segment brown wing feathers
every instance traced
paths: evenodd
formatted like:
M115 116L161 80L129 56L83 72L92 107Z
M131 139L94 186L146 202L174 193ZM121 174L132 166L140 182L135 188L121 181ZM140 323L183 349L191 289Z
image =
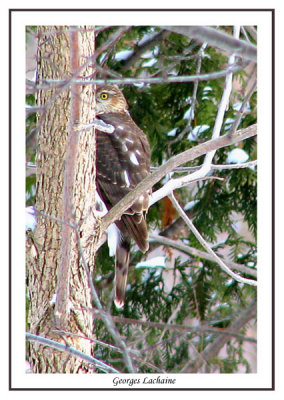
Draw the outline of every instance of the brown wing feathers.
M111 134L107 134L103 132L98 132L97 137L97 170L99 190L102 198L106 204L107 208L112 207L128 193L143 179L150 173L149 157L150 151L147 139L144 138L145 134L137 127L128 115L117 115L113 113L99 116L105 122L114 126L116 130ZM125 213L134 215L125 215L122 217L124 228L134 239L139 246L141 234L147 241L147 229L144 217L145 212L148 208L148 194L143 194ZM141 249L145 249L145 240L142 240ZM138 232L141 227L141 233Z
M127 111L127 104L122 93L117 87L106 86L97 91L97 117L115 128L111 134L97 130L97 189L108 210L114 206L142 180L150 173L150 149L147 137L134 122ZM145 216L148 208L148 193L144 193L115 223L120 232L116 249L115 300L116 306L121 307L124 303L125 293L129 260L130 238L132 237L143 252L148 250L148 234Z

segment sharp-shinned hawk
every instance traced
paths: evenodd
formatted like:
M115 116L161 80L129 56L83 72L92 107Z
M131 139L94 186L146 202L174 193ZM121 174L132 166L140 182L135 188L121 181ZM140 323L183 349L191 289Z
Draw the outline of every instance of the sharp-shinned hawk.
M136 187L136 185L150 173L150 146L146 135L135 123L130 116L127 103L124 96L116 85L97 86L96 101L96 117L114 128L112 134L97 130L97 189L100 196L108 210L118 203L123 197ZM146 221L146 213L148 209L148 199L149 191L140 196L115 224L116 251L115 274L115 303L117 307L122 307L124 303L129 261L130 239L133 238L140 249L144 252L148 250L148 235Z

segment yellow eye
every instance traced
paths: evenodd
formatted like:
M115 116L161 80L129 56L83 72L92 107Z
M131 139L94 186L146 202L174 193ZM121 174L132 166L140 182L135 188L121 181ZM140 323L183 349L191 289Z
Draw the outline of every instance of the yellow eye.
M108 93L104 92L103 91L100 95L100 98L103 100L107 100L109 96Z

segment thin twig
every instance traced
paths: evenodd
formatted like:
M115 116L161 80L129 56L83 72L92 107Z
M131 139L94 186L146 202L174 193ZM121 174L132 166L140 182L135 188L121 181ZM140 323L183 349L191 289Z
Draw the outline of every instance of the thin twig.
M66 352L83 360L93 365L97 368L105 372L110 373L121 373L120 371L101 361L93 357L89 356L82 352L74 348L69 346L44 337L38 336L30 333L26 333L26 340L40 343L40 344L51 347L62 352Z
M184 220L189 229L190 229L198 240L202 245L214 259L225 273L226 273L238 282L248 284L253 286L257 286L257 281L245 278L244 278L234 273L224 262L212 249L208 243L204 239L198 231L192 222L186 214L172 193L170 196L169 196L174 206L180 215Z
M106 343L94 338L92 338L78 334L66 331L58 330L56 330L56 333L68 336L75 337L86 340L105 348L121 353L123 353L122 349L116 346ZM157 367L153 364L146 360L142 358L141 353L141 351L132 349L129 349L129 352L131 355L133 357L142 364L146 365L158 371L158 372L162 372L160 368Z
M257 165L257 160L253 160L248 162L244 163L215 165L213 164L211 165L211 169L214 170L238 169L245 168L249 168L253 167ZM180 173L197 171L202 167L200 166L194 166L190 167L178 167L173 169L172 172ZM152 171L156 171L159 167L150 166L150 170Z
M173 240L156 234L150 233L149 235L149 239L166 246L169 246L191 256L205 259L216 262L215 258L206 252L189 246L179 242L177 240ZM229 260L223 260L229 268L234 269L238 271L257 278L257 270L253 269L240 264L235 263Z
M137 61L137 59L149 49L152 48L158 43L166 38L169 34L169 32L165 30L163 30L157 33L142 44L140 45L138 44L134 49L134 50L127 59L125 59L121 68L120 68L122 72L123 72L127 71L130 67L132 65Z
M141 325L150 328L166 329L171 330L185 331L189 333L194 333L207 332L209 333L234 337L240 340L247 341L255 343L257 342L255 338L247 337L238 333L232 329L230 330L221 328L217 328L206 325L196 326L190 326L175 324L171 324L155 322L148 321L138 320L132 318L128 318L116 316L112 316L113 320L117 323L128 324ZM101 318L100 314L95 314L94 317L97 318Z
M254 79L254 81L250 89L247 94L243 100L242 104L235 120L232 127L231 126L230 132L234 134L238 128L245 110L246 105L249 100L256 89L257 83L256 79Z
M224 70L223 70L205 74L185 76L172 76L164 77L142 78L132 78L110 79L101 79L83 80L75 79L75 76L67 80L60 80L54 79L46 80L39 85L33 84L28 88L31 90L48 90L56 88L63 88L67 87L72 83L75 85L102 85L107 84L126 85L130 85L140 83L150 84L173 83L177 83L214 80L225 77L228 73L233 72L237 72L245 68L247 64L234 64L229 66Z
M123 353L122 349L120 347L112 345L113 344L106 343L94 338L86 336L80 335L80 334L62 330L55 330L54 332L58 333L56 334L64 335L77 338L84 339L98 345L108 349L113 350L118 352ZM140 354L140 352L136 350L130 349L129 348L130 353L134 356L139 356ZM74 310L76 310L75 307Z
M229 54L234 53L241 57L252 61L257 62L257 48L252 44L240 39L231 36L226 33L211 27L201 26L161 26L161 28L166 29L170 31L184 35L190 38L190 39L194 38L200 42L208 42L209 45L216 47L229 52Z

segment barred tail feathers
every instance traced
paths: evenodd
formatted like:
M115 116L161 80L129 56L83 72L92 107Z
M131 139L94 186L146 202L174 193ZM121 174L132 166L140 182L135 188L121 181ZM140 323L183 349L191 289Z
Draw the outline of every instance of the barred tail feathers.
M115 277L115 297L114 301L117 308L123 307L125 300L125 293L127 284L128 268L129 264L130 246L130 239L126 237L123 237L116 250L116 254Z

